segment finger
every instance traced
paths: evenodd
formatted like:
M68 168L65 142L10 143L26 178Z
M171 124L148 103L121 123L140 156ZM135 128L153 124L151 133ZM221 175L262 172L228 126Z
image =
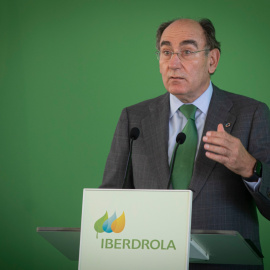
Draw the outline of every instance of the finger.
M224 128L222 124L219 124L217 128L217 131L220 132L225 132Z
M229 134L225 132L212 131L208 131L206 134L207 137L211 137L222 138L228 138L228 136Z
M224 146L230 144L234 143L236 138L231 135L225 131L223 125L221 124L219 124L217 130L219 131L209 131L205 134L207 135L203 137L203 141L206 142L220 144ZM224 143L222 143L222 140L224 140ZM218 139L220 140L217 140Z
M217 146L212 144L205 144L204 146L205 150L209 151L216 154L221 155L228 157L229 155L229 150L226 148L221 146Z
M204 142L208 144L213 144L215 145L224 147L229 148L229 147L232 143L232 142L229 137L224 138L224 137L205 136L203 138L203 142Z
M206 155L207 157L213 160L222 164L224 164L228 163L228 157L221 155L215 154L217 153L209 152L207 150Z
M228 134L224 129L223 125L220 123L217 128L217 131L209 131L205 134L208 136L221 137L226 137Z

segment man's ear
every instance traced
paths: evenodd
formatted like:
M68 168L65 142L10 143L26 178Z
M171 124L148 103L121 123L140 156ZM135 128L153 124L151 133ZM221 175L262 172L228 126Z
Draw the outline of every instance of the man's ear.
M208 70L210 74L213 74L215 71L218 65L218 64L220 57L220 52L219 50L215 48L216 49L214 49L210 51L208 56L209 58L209 68Z

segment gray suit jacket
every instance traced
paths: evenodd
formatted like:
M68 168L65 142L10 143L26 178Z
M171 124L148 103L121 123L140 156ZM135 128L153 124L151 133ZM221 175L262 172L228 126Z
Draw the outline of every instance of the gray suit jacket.
M263 175L259 190L253 192L247 187L240 176L232 172L222 165L205 157L205 152L202 141L195 161L193 176L189 187L193 192L192 229L219 230L237 230L244 238L252 240L260 249L258 223L256 209L256 205L265 218L270 219L270 116L269 109L265 104L246 97L234 94L221 90L214 86L213 92L204 129L203 136L210 130L216 130L219 123L225 124L230 123L225 129L230 134L240 139L242 143L248 152L263 163ZM128 134L133 127L139 127L141 136L133 143L132 164L127 184L128 188L151 189L166 189L169 177L168 148L169 94L167 93L159 97L136 104L123 110L116 129L105 169L102 188L121 188L124 176L129 148L129 139ZM192 265L192 269L241 269L241 267L225 266L213 266ZM263 269L259 268L244 266L244 269Z

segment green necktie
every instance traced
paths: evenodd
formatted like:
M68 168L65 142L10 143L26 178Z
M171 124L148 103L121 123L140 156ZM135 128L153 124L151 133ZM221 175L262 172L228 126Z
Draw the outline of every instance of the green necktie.
M197 107L193 105L182 105L179 109L184 115L188 120L182 132L186 134L186 139L184 143L180 146L176 154L176 156L172 176L172 184L174 189L187 189L189 185L192 176L194 163L196 152L198 139L197 130L195 122L195 115Z

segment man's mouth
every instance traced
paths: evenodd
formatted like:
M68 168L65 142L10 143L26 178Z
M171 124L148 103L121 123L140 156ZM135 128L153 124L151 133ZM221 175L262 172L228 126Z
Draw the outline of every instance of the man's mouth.
M181 80L185 78L178 76L177 76L170 76L170 79L177 80Z

